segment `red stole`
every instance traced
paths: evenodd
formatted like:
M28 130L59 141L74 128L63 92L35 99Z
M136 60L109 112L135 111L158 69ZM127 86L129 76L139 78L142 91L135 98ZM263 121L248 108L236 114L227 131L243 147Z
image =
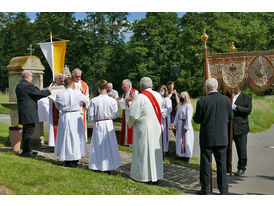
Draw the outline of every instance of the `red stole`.
M58 126L59 116L59 111L55 106L54 102L52 102L52 111L53 123L54 139L55 144L56 142L57 130Z
M160 107L158 102L152 93L146 90L145 90L140 94L143 94L149 98L150 102L151 102L153 107L158 120L160 125L161 125L161 112Z
M184 119L182 119L182 138L181 147L181 151L182 155L184 153L186 153L185 139L185 135L184 128L186 120Z
M121 140L120 144L122 145L129 144L133 144L133 127L129 128L127 126L127 142L125 142L125 133L126 125L125 114L125 110L123 110L122 121L122 127L121 136ZM136 90L132 88L131 87L129 94L130 97L132 97L135 93ZM126 94L125 92L123 95L123 98L125 98Z

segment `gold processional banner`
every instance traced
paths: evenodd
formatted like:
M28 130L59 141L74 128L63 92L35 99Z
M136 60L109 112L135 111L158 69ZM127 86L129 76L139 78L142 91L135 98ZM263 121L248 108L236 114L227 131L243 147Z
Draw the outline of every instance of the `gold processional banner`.
M234 89L238 87L241 89L248 87L257 94L260 94L266 90L269 86L273 86L274 80L273 75L274 77L274 51L260 51L256 52L244 52L217 54L208 55L208 66L211 76L212 77L217 79L221 87L223 87L226 91Z

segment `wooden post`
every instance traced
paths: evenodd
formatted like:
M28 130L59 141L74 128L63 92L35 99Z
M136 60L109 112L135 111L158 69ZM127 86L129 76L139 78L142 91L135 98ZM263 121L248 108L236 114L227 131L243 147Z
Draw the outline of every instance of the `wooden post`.
M229 173L230 171L230 176L232 176L232 151L233 135L233 120L234 119L230 120L230 149L229 147L230 151L230 168ZM233 104L233 97L232 88L231 91L231 104Z
M211 77L208 67L207 49L206 41L207 41L209 37L206 33L206 31L204 28L204 32L202 36L201 37L202 41L204 41L204 45L205 59L205 66L204 77L204 81L205 81L209 78ZM210 173L210 190L212 193L213 189L213 184L212 180L213 182L212 173L212 166L211 164Z

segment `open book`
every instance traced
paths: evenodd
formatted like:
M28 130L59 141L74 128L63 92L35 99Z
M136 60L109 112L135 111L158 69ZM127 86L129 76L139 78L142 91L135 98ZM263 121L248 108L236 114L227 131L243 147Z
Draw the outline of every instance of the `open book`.
M52 101L55 102L56 98L56 95L60 92L64 90L66 88L62 85L58 85L60 86L55 85L57 86L53 86L51 91L51 95L47 97Z

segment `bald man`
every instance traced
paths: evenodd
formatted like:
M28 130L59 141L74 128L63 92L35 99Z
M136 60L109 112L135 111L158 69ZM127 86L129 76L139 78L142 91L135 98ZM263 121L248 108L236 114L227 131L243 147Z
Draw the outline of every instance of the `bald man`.
M38 154L36 153L31 152L30 141L32 135L34 131L35 125L35 123L38 123L39 121L38 113L37 108L37 101L41 98L49 96L52 93L50 92L51 86L49 89L41 91L32 84L33 76L32 72L28 71L29 70L24 70L22 73L22 80L17 84L15 92L16 92L18 107L19 120L19 124L23 125L22 143L22 148L23 150L21 155L25 157L34 157Z

